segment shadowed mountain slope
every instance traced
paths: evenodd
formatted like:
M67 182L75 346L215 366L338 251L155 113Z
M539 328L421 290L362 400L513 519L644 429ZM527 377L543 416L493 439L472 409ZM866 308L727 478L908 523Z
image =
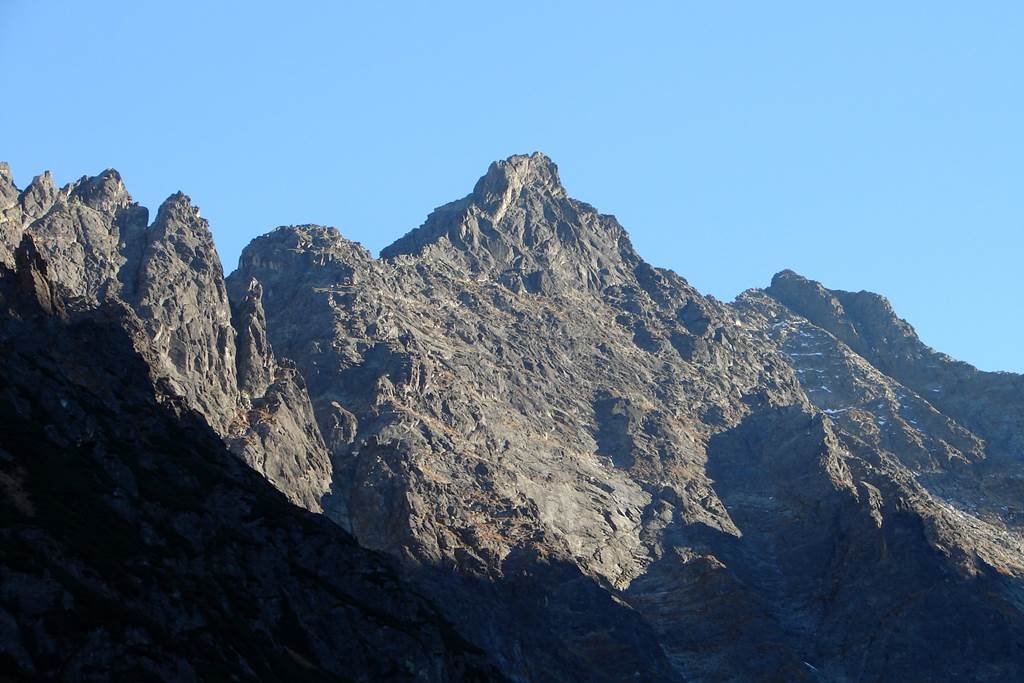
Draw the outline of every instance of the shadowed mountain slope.
M780 273L767 290L748 290L730 305L702 295L676 274L645 263L616 219L568 196L552 160L539 153L495 162L466 197L443 206L376 258L329 227L284 226L252 241L225 282L205 223L184 196L171 197L150 227L110 172L59 190L42 178L25 191L3 190L3 235L31 234L83 308L123 300L140 320L151 370L253 467L297 502L324 514L366 546L399 559L404 576L435 601L446 620L513 680L1012 680L1024 676L1024 569L1021 378L1007 373L982 373L926 348L880 296L829 291L790 272Z
M18 271L0 272L0 486L3 490L0 559L0 660L5 680L326 680L493 680L501 675L438 614L437 608L408 587L388 560L360 547L334 524L296 507L224 448L222 441L164 378L152 376L157 354L132 310L114 304L69 312L29 237L18 253Z
M940 412L814 323L756 291L730 306L702 296L678 276L643 262L616 221L567 195L549 158L536 154L494 163L469 196L439 208L421 226L382 251L380 260L327 227L283 227L250 243L229 281L229 291L254 278L263 284L269 337L303 372L336 473L325 511L365 543L418 563L499 581L518 569L521 556L553 557L574 565L640 614L658 632L661 646L680 674L699 680L823 677L832 680L957 673L995 680L1020 668L1020 539L1011 514L1001 504L975 508L1000 486L1005 498L1020 488L1008 468L989 476L989 435ZM875 433L811 379L817 357L831 362L843 380L863 392L861 411L905 429ZM978 635L936 646L935 620ZM798 343L814 337L838 342L831 349L802 351ZM777 334L787 325L808 325L807 337Z

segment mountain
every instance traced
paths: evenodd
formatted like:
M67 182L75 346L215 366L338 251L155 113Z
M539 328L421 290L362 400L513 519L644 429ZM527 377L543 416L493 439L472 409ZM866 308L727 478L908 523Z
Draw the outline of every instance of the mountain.
M501 675L440 616L436 607L407 586L390 561L362 548L336 526L295 506L229 451L207 422L190 408L168 380L152 375L161 361L145 335L143 322L127 307L113 303L73 311L66 306L30 236L16 253L17 270L0 272L0 350L0 485L3 489L0 558L0 657L5 680L411 680L494 679Z
M57 190L47 175L20 191L0 172L0 235L10 249L28 234L73 307L92 312L116 305L139 321L134 339L154 377L246 463L300 505L325 516L367 548L398 560L401 582L433 600L442 621L511 680L1011 680L1024 677L1023 377L1007 373L984 373L929 349L878 294L833 291L787 270L728 304L702 295L677 275L644 262L615 218L569 196L552 161L540 153L494 162L468 196L443 206L376 257L329 227L284 226L252 241L225 280L208 227L184 195L171 196L150 225L113 170Z
M127 304L139 317L155 352L154 369L228 442L229 446L297 503L316 512L331 480L329 460L314 420L302 379L287 361L276 357L266 340L257 286L248 299L239 299L234 316L226 291L222 268L207 224L185 194L175 193L164 202L151 225L147 225L149 212L132 201L117 171L110 170L57 189L48 173L34 178L27 189L17 192L5 164L0 170L0 197L6 198L2 214L0 260L12 263L11 254L24 233L30 235L47 264L53 281L87 304L113 300Z
M984 438L987 445L986 452L1003 464L1011 467L1020 463L1020 454L1024 452L1024 376L1003 372L983 372L935 351L923 344L907 322L897 317L888 301L879 295L868 292L848 292L828 290L789 271L785 271L776 275L766 293L790 309L831 334L882 372L923 396L940 411Z

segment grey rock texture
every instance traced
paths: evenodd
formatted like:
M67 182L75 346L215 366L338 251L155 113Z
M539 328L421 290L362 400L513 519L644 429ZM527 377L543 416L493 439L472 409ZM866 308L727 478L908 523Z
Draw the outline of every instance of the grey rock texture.
M443 206L433 212L424 226L411 232L381 252L383 260L409 254L476 275L488 274L512 289L545 292L581 287L599 291L609 286L632 282L632 270L640 261L633 251L625 232L613 217L598 214L592 207L567 196L552 161L541 154L514 157L492 164L485 176L480 179L469 197Z
M202 413L217 431L223 432L231 420L238 388L235 363L235 334L231 324L231 313L221 265L207 224L185 194L177 193L163 203L152 226L148 229L139 269L137 291L133 299L160 359L160 366L166 370L176 390Z
M43 179L24 192L2 191L18 230L31 235L58 282L80 295L71 308L124 299L141 320L151 372L212 426L242 459L301 505L324 513L367 547L399 558L404 578L434 599L447 620L513 680L826 680L1015 680L1024 677L1024 412L1021 376L979 371L928 349L878 295L832 291L787 271L729 304L701 295L680 276L644 262L615 218L567 195L551 159L537 153L494 162L467 197L445 205L376 257L329 227L285 226L252 241L225 283L207 226L184 196L168 199L152 225L117 223L116 215L138 215L109 178L58 191ZM53 233L118 248L80 268L88 252L54 246ZM98 222L58 219L68 207L90 202ZM60 300L48 287L32 285L38 302Z
M783 271L775 276L766 293L833 335L881 371L924 397L939 410L985 438L989 455L1017 464L1024 449L1024 376L1003 372L984 372L932 349L921 342L910 325L897 316L886 298L870 292L849 292L827 289L790 271Z
M257 280L253 280L232 311L232 326L237 331L236 344L237 381L244 410L228 428L230 448L296 502L310 510L320 511L322 498L328 489L332 474L324 443L317 426L303 378L289 360L277 360L267 338L266 323L262 305L262 290Z
M49 173L36 177L27 189L20 194L18 202L10 211L9 222L18 227L12 235L17 240L23 232L30 232L43 253L47 255L54 278L77 294L96 300L118 292L120 288L118 273L126 263L126 257L140 246L148 215L146 210L133 203L116 171L108 170L93 178L86 177L61 189L56 188Z
M885 334L873 333L871 345L852 346L832 330L836 316L817 318L775 292L749 292L731 306L700 295L676 274L649 266L637 255L617 220L567 196L552 161L537 154L494 163L469 196L441 207L377 258L328 227L293 225L256 239L244 252L228 289L261 281L269 338L306 376L312 404L333 461L334 479L324 511L366 545L403 557L409 566L439 567L502 584L533 563L556 561L591 579L649 624L678 676L696 680L922 680L941 675L988 680L1019 676L1022 667L1021 540L1013 499L1020 500L1018 411L942 409L920 395L923 382L885 359ZM528 680L527 668L497 642L480 641L511 671ZM555 594L564 576L535 570L533 588ZM469 632L504 628L474 613ZM605 613L588 614L594 631L609 634ZM601 647L569 640L594 658ZM1010 465L994 466L1000 448Z
M274 379L276 363L267 335L265 315L262 304L262 288L258 281L254 279L249 284L244 294L240 296L232 312L232 323L237 333L237 353L236 360L238 383L239 388L248 395L263 395Z
M116 302L56 316L47 302L57 289L29 241L19 254L17 275L0 268L0 491L0 659L4 680L108 681L113 680L187 681L214 680L418 681L501 680L501 674L439 615L437 608L402 581L391 561L359 547L337 526L294 506L229 453L209 426L153 370L156 352L135 313Z
M19 243L21 234L22 209L18 202L20 193L14 183L9 165L5 162L0 162L0 263L9 266L13 265L13 249Z
M13 246L27 233L47 263L51 280L90 307L111 301L125 302L137 313L152 344L154 368L225 440L231 448L296 502L317 512L331 481L329 458L312 414L302 378L286 362L279 363L267 342L259 303L242 303L241 335L235 331L221 264L208 225L186 195L177 192L165 201L148 227L148 211L133 202L118 173L112 169L57 189L49 173L36 177L28 188L18 193L6 166L0 167L0 203L3 207L0 237L6 245L1 261L12 264ZM237 375L236 353L244 353L244 378Z

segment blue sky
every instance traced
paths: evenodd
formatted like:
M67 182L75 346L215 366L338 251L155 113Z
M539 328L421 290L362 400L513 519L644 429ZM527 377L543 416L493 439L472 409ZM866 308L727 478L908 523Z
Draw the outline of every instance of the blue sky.
M767 285L773 273L788 267L833 287L883 292L928 344L987 369L1024 371L1024 285L1024 3L793 3L583 3L48 2L4 0L0 3L0 62L5 103L0 109L0 158L10 161L19 184L50 168L60 183L113 166L121 172L135 198L152 209L176 189L190 194L209 219L228 272L249 239L282 223L327 223L376 251L421 222L432 208L466 194L491 160L540 149L557 161L569 193L619 217L648 261L677 271L703 291L729 301L744 288Z

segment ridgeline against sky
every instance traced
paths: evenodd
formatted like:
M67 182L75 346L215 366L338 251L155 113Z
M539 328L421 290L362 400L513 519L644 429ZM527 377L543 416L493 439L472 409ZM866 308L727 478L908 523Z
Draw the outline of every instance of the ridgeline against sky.
M375 252L419 222L440 199L461 193L460 182L496 158L541 149L560 162L568 189L615 213L642 254L725 301L786 267L841 288L884 291L929 344L990 370L1022 370L1019 266L1024 248L1024 206L1021 202L1024 102L1020 81L1024 6L1006 1L971 7L918 2L837 8L809 2L766 7L649 3L639 10L617 3L407 3L391 6L321 3L175 3L173 8L123 1L96 4L13 1L0 4L0 53L9 90L35 93L0 111L3 150L22 186L47 167L65 180L116 166L141 202L152 207L177 188L188 191L215 223L218 246L230 271L248 240L276 225L298 221L334 225Z

